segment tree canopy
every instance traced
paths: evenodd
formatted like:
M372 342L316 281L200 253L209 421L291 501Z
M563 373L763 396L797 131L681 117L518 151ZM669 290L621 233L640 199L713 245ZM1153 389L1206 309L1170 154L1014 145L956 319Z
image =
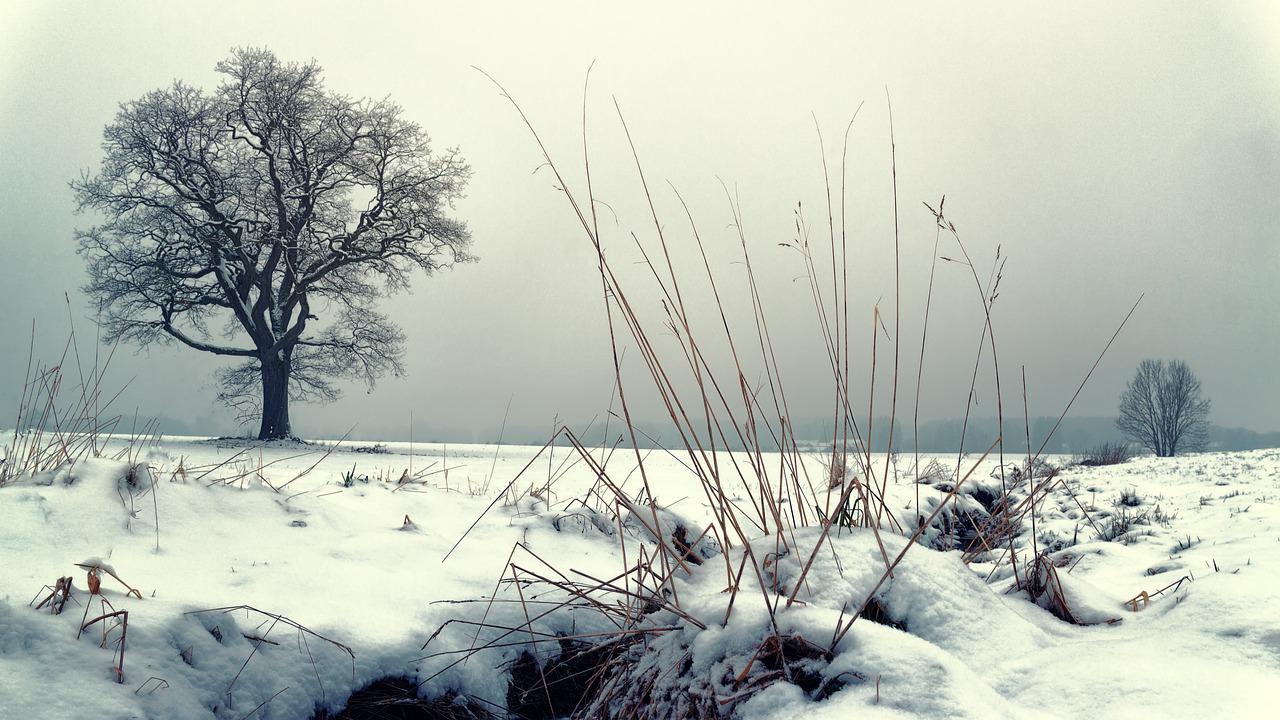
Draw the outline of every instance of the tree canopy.
M81 209L95 211L102 222L76 234L90 275L86 290L101 306L106 338L143 344L171 342L241 360L221 373L222 399L248 414L261 414L260 437L289 436L288 398L328 402L338 395L335 378L358 378L371 385L381 374L402 372L404 334L375 308L380 297L407 288L415 271L431 272L469 260L470 234L464 223L450 216L454 201L461 196L471 171L455 148L433 154L427 135L390 100L357 99L327 90L317 63L286 63L265 49L238 49L215 67L224 79L212 93L179 81L124 104L104 132L102 167L72 184Z

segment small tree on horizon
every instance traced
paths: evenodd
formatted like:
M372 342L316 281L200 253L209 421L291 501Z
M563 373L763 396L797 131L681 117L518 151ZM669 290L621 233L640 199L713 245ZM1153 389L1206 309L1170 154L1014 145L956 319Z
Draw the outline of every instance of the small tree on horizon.
M1201 383L1185 362L1177 359L1169 362L1147 359L1140 363L1133 379L1129 381L1122 396L1116 425L1128 437L1152 451L1159 457L1174 457L1178 452L1203 449L1207 443L1210 400L1201 396Z
M113 122L105 127L101 168L72 183L80 210L97 211L103 222L76 235L90 275L86 290L102 309L106 341L175 343L241 361L219 373L219 399L260 422L259 439L291 437L290 400L330 402L339 395L334 378L358 378L370 386L385 373L401 374L404 334L374 307L382 296L408 288L414 270L430 273L469 260L470 235L464 223L447 216L471 173L455 148L433 155L426 134L389 100L356 99L326 90L317 63L284 63L266 49L238 49L215 67L224 79L213 93L179 82L122 104Z

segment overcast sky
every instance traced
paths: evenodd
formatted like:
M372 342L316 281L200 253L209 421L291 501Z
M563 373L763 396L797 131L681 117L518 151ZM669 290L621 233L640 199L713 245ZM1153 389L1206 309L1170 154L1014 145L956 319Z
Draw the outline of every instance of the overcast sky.
M365 437L403 438L412 409L418 436L493 432L510 398L512 425L551 425L554 416L583 423L607 406L613 382L593 253L515 113L473 65L493 74L515 95L579 184L583 76L594 60L589 107L595 188L608 207L605 238L619 267L634 268L631 230L648 243L654 235L611 100L616 96L631 129L679 261L691 260L688 227L671 185L687 200L725 287L733 320L744 320L742 274L720 178L736 190L797 417L829 413L831 382L799 256L777 245L794 238L797 202L812 233L826 233L823 176L814 117L821 123L833 172L838 172L840 135L852 114L865 102L850 135L848 193L855 364L866 378L872 306L893 315L893 215L885 86L892 93L901 213L903 370L913 384L935 223L920 203L942 197L977 263L987 268L999 245L1008 260L993 317L1007 384L1026 366L1032 415L1057 414L1136 297L1147 297L1076 405L1076 415L1111 415L1125 381L1143 357L1184 358L1202 378L1216 424L1280 431L1280 5L1261 3L900 4L893 10L769 3L234 3L6 3L0 11L0 351L0 409L14 407L33 317L45 356L66 336L66 292L83 339L92 335L72 229L93 219L75 216L68 181L99 163L101 132L118 105L177 79L213 88L213 67L235 45L265 45L285 59L317 59L334 91L395 99L427 129L437 147L458 146L476 173L456 213L470 224L480 261L420 282L386 305L408 334L407 378L387 378L370 394L355 386L333 406L294 408L300 434L339 434L354 424ZM208 378L220 360L191 351L161 347L118 353L112 378L133 381L122 403L212 433L232 428ZM982 319L966 268L939 266L921 405L925 418L960 416ZM656 307L653 290L634 272L633 301ZM979 415L993 415L993 405L980 398Z

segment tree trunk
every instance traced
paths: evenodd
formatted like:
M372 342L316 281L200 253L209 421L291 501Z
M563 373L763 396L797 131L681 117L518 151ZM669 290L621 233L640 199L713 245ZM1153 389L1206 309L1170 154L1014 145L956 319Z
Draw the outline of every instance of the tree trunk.
M291 367L291 352L284 351L277 353L272 353L261 359L262 391L262 412L260 429L258 439L263 440L285 439L292 437L289 414L289 375Z

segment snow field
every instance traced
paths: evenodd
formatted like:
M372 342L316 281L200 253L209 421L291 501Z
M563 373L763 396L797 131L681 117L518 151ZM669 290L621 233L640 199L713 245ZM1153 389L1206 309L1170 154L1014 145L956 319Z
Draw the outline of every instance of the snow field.
M432 678L462 654L423 656L468 648L497 632L453 623L422 650L429 636L451 618L509 625L524 623L521 605L510 602L508 557L517 541L561 571L608 579L622 570L616 533L628 532L632 549L646 537L640 525L615 526L573 504L595 478L560 447L512 488L516 503L495 500L537 448L414 445L413 483L395 483L411 465L407 445L389 444L379 454L282 444L250 449L191 439L168 439L139 459L155 472L129 486L127 463L99 459L0 487L0 717L200 718L308 718L319 707L337 711L352 691L382 676L425 677L424 695L455 691L497 706L506 702L506 665L524 649L518 645L484 651ZM842 676L842 687L821 702L789 682L772 684L734 706L741 717L1141 717L1268 717L1269 688L1280 680L1280 622L1271 609L1278 592L1280 451L1255 451L1160 460L1144 457L1116 467L1066 469L1069 492L1051 492L1037 516L1037 544L1048 547L1072 609L1090 623L1118 617L1119 624L1068 625L1013 591L1008 565L962 564L960 552L913 548L876 596L889 625L859 618L820 673L824 679ZM706 625L705 631L662 610L650 620L681 627L656 636L637 657L644 664L690 655L688 678L700 678L722 698L736 692L722 679L740 674L773 627L760 590L740 591L726 626L726 560L736 568L742 549L698 548L707 561L675 582L682 610ZM815 559L797 604L777 615L780 630L826 647L844 607L860 603L884 570L878 546L866 530L840 531ZM704 498L678 460L658 451L645 460L659 509L698 528L710 520ZM103 600L129 613L123 684L116 684L115 629L103 649L99 625L75 639L82 613L101 614ZM791 591L817 530L803 529L774 566L777 585ZM27 606L42 586L72 575L74 596L59 617ZM90 599L79 562L106 563L143 596L131 599L112 577L103 576L103 597ZM576 613L539 620L539 631L574 633L604 628L599 614ZM889 496L905 526L914 518L915 488L903 466ZM1114 541L1095 537L1120 510L1141 519ZM189 613L241 605L283 616L317 635L253 610ZM920 487L925 513L944 495L937 487ZM1133 607L1125 602L1185 578L1182 584ZM531 570L550 572L522 549L511 560ZM990 484L989 463L973 475L975 490ZM891 559L905 539L882 532ZM1137 505L1113 507L1127 490L1137 494ZM1024 526L1015 542L1029 554L1030 528ZM554 478L542 501L526 492ZM444 556L483 512L482 518L444 563ZM613 470L635 460L621 451L610 463ZM323 637L352 648L353 659ZM961 509L981 506L966 494ZM757 551L776 552L770 538Z

